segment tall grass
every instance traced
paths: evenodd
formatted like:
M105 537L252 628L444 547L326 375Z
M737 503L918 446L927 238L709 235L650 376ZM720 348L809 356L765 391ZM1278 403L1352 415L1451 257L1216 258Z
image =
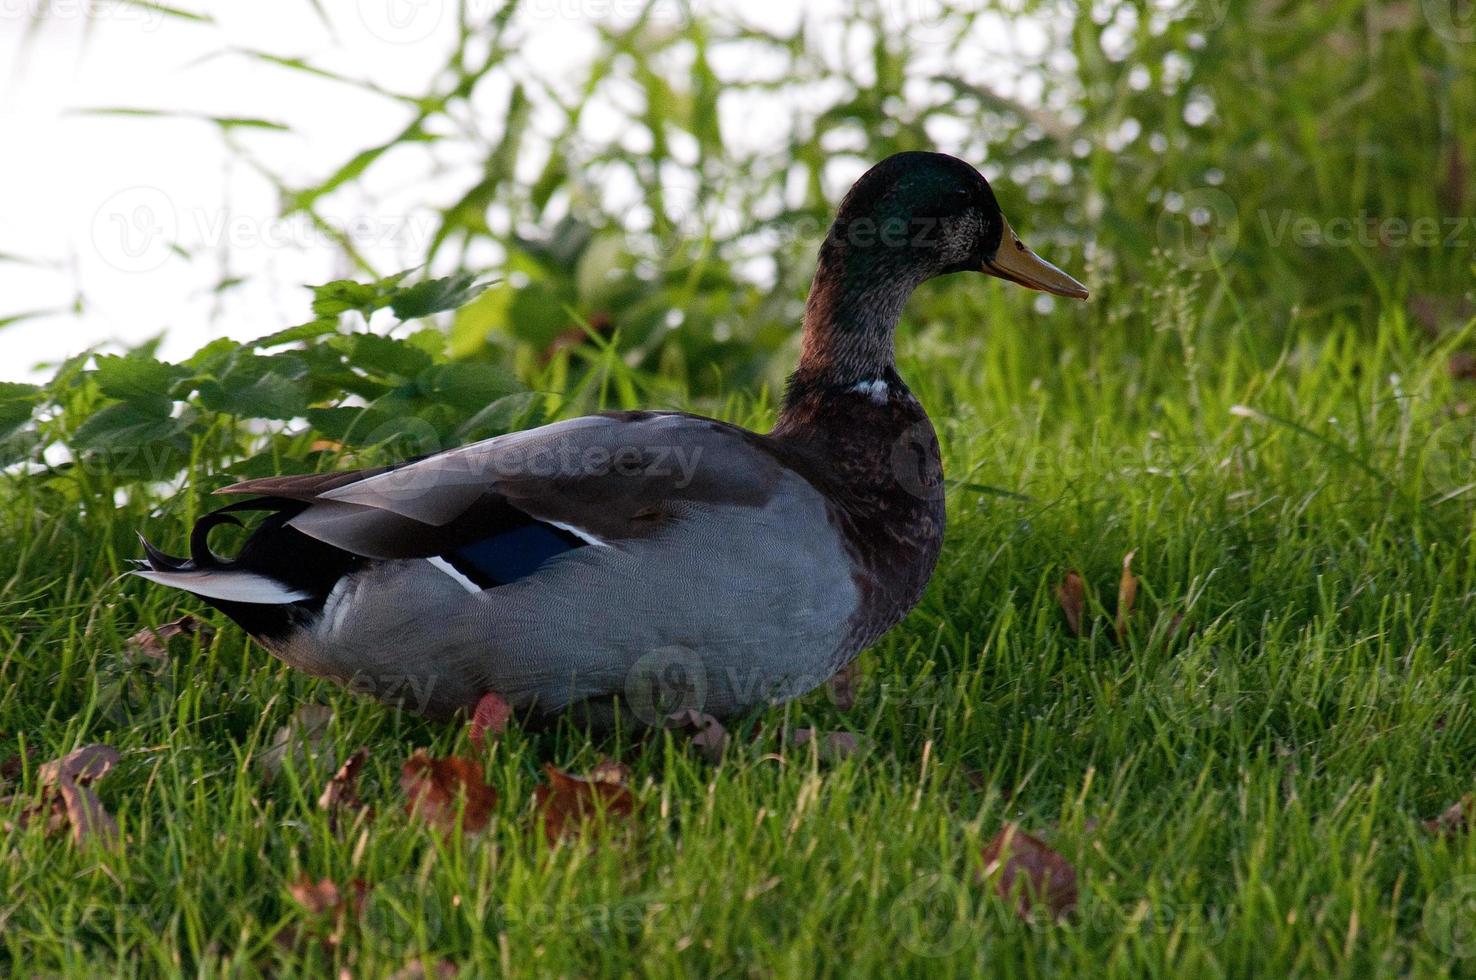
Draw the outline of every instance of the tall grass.
M27 475L12 473L0 511L0 726L6 751L37 750L16 780L11 819L36 791L36 764L88 741L117 745L123 762L97 789L127 838L118 853L76 848L36 827L7 831L0 871L0 962L16 974L391 972L416 957L451 960L470 975L619 973L1460 976L1476 972L1469 911L1476 888L1476 838L1428 834L1420 824L1471 790L1476 400L1462 360L1470 344L1472 43L1431 4L1094 4L1079 10L1029 4L1061 37L1032 106L970 54L999 30L992 4L898 30L895 9L871 6L828 28L859 39L837 56L812 32L777 38L717 13L611 31L554 138L533 138L524 107L556 96L518 56L517 12L469 19L436 91L410 100L401 140L345 150L343 168L284 195L284 208L313 210L425 136L476 153L476 179L447 194L432 269L493 253L493 286L442 324L384 346L357 338L392 322L377 293L341 316L325 306L281 349L210 349L175 371L141 350L126 364L74 361L47 387L0 392ZM923 605L865 657L858 705L843 713L821 692L741 724L722 766L709 766L679 739L511 731L488 757L500 815L485 837L442 840L402 813L397 767L415 746L470 753L462 731L424 723L284 669L230 628L177 645L165 667L138 666L125 638L196 607L190 599L117 578L143 525L174 547L225 473L335 465L404 448L404 426L356 441L334 406L424 422L409 434L445 443L599 406L684 405L763 429L788 356L814 244L842 174L896 149L936 145L982 163L1026 240L1094 287L1089 305L1051 304L978 278L932 282L911 303L900 338L901 370L939 425L949 480L949 537ZM631 830L552 850L528 825L542 761L580 771L604 753L630 761L641 810ZM1025 922L978 880L982 846L1007 819L1042 831L1080 873L1081 907L1062 925ZM91 462L77 432L102 410L145 403L133 379L171 371L169 462L143 474ZM750 153L722 127L720 104L751 89L796 94L787 144ZM299 875L370 884L369 908L337 943L287 892ZM266 784L257 761L299 705L332 707L326 755L289 760L282 779ZM371 750L363 792L374 813L336 831L314 801L334 765L359 745ZM621 86L643 93L631 121L647 138L594 146L576 138L579 117ZM450 363L477 365L479 390L514 372L501 412L478 418L429 380ZM837 764L778 742L792 724L862 733L870 750ZM732 205L741 223L710 221L671 196L673 172ZM1068 569L1088 582L1088 630L1070 635L1054 593ZM1135 548L1140 595L1121 639L1113 627L1121 558ZM756 48L784 59L774 78L740 81L730 53ZM481 85L502 85L506 111L472 125ZM639 187L641 210L602 197L622 173ZM1441 241L1420 245L1411 229L1434 220ZM311 65L257 53L281 71L312 72Z

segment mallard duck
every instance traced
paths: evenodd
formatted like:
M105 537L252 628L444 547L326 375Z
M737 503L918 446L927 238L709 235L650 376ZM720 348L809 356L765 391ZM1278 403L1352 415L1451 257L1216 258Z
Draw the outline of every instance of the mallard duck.
M895 370L893 330L915 286L945 273L981 272L1034 289L1084 300L1086 287L1024 246L1005 219L987 182L973 166L946 154L906 151L874 165L848 191L821 249L803 320L802 352L773 431L765 435L698 415L665 411L613 412L552 423L390 467L248 480L216 492L255 497L209 513L194 526L187 560L149 547L136 575L191 592L227 615L283 662L436 718L496 698L534 718L577 708L590 719L660 723L669 709L690 707L720 719L799 696L821 684L901 620L922 596L939 554L946 519L939 447L928 417ZM245 511L265 512L234 560L217 557L206 543L211 529Z

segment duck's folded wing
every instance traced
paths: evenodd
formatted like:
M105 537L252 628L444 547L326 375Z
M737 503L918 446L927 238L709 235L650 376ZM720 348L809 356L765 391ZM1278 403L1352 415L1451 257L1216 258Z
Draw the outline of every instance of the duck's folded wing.
M591 544L607 544L647 536L681 514L683 503L761 507L777 488L785 468L751 433L711 419L677 413L627 413L580 418L498 437L389 469L252 480L227 487L221 493L267 495L307 504L288 524L323 542L371 558L404 558L440 555L452 547L472 545L538 524Z

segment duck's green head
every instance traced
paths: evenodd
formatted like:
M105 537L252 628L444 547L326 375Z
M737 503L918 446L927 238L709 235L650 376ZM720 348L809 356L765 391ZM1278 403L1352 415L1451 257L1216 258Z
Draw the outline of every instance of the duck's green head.
M946 273L977 270L1030 288L1084 300L1089 293L1080 282L1035 254L1020 241L1005 218L987 181L973 166L952 156L930 152L903 152L887 158L868 170L847 193L822 250L821 265L850 283L892 281L908 286Z

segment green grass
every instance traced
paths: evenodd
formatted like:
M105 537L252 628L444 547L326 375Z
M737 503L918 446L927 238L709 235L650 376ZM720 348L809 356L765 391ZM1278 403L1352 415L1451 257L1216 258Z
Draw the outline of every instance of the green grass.
M1476 836L1432 837L1419 824L1474 787L1473 669L1472 385L1449 378L1445 357L1461 338L1432 343L1390 305L1371 329L1341 323L1281 341L1249 320L1197 315L1239 302L1212 274L1199 290L1106 288L1088 305L1034 316L1021 296L958 278L930 287L929 301L953 312L903 327L902 370L938 422L953 486L945 554L921 607L864 657L859 703L842 715L822 692L734 727L737 740L720 767L666 734L640 743L565 728L538 736L511 730L487 760L500 814L485 836L445 841L403 813L398 767L414 748L468 753L462 729L424 724L283 668L231 627L176 647L168 671L115 696L126 636L197 607L189 598L116 577L142 524L175 545L199 499L99 499L57 512L38 481L15 481L6 497L0 717L5 750L37 749L17 791L34 792L36 763L93 740L119 747L123 762L97 789L127 838L117 853L75 847L36 828L6 834L0 872L0 962L13 974L249 975L350 968L356 977L384 976L418 956L449 959L472 975L986 974L1020 976L1473 975ZM630 762L641 810L629 832L595 831L588 846L547 847L529 819L543 761L582 772L605 753ZM977 881L981 848L1008 819L1041 832L1079 870L1082 903L1062 925L1024 922ZM335 832L314 802L331 764L308 759L268 786L253 761L299 705L332 706L331 746L339 759L366 745L368 820ZM274 937L314 926L287 891L301 874L371 884L370 910L339 946L281 947ZM870 752L833 765L777 743L784 723L855 730L872 740ZM1091 631L1069 635L1053 590L1071 568L1090 583ZM1112 630L1119 562L1133 548L1143 585L1124 641ZM728 416L755 426L769 421L768 402L730 399Z

